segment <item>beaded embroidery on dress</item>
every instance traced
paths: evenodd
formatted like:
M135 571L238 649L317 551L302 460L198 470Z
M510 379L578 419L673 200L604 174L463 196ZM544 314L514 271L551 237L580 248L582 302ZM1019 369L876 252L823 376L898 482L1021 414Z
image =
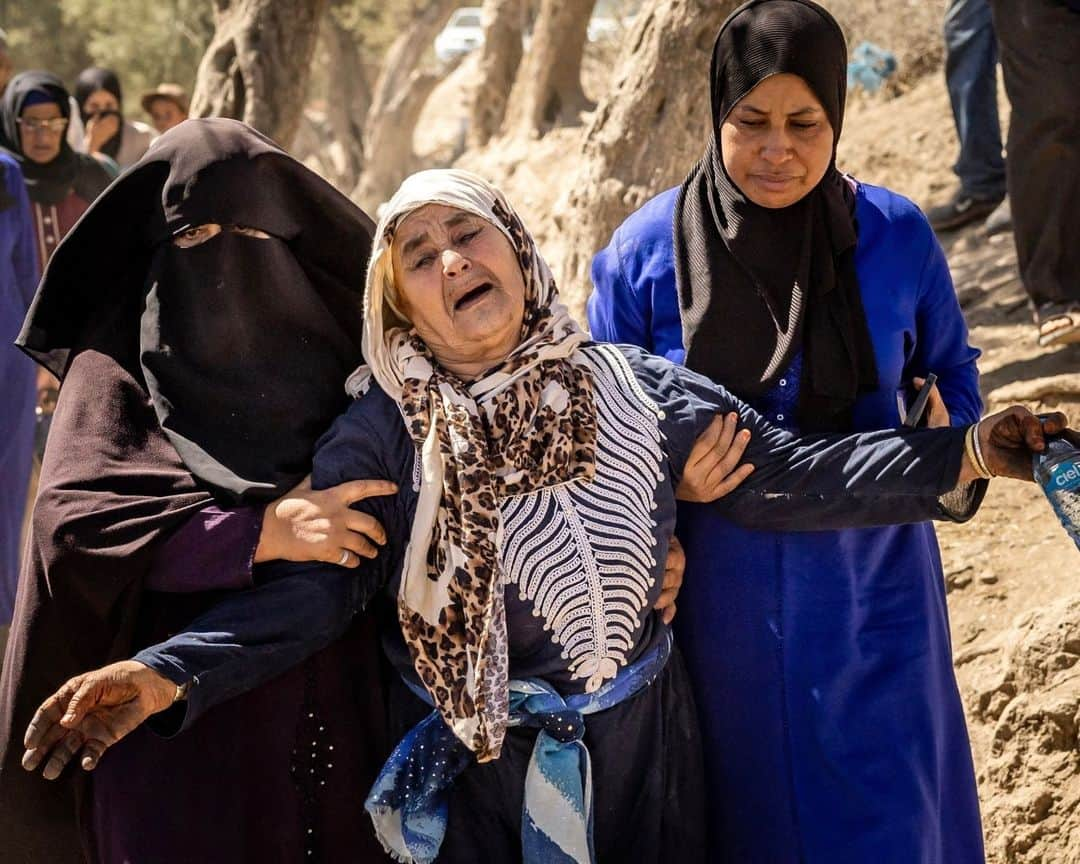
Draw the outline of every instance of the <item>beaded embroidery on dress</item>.
M573 678L586 680L585 692L594 692L626 665L654 583L655 554L654 515L657 484L663 480L662 467L663 456L657 406L643 393L623 355L614 346L593 345L578 352L593 370L598 424L595 478L588 482L578 481L504 499L500 504L506 540L500 556L509 591L513 585L529 603L561 649Z

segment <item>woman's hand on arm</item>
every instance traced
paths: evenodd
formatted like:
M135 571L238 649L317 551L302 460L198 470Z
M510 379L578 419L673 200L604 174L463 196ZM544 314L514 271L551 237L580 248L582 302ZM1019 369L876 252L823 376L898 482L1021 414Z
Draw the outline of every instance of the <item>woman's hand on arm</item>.
M929 428L946 428L951 426L951 419L948 409L936 383L931 389L926 405L925 414L927 421L925 425ZM916 391L921 391L925 385L925 379L918 377L914 377L913 382Z
M739 416L734 411L724 415L717 415L706 429L696 440L686 462L676 495L679 500L702 503L714 501L726 495L739 486L754 470L754 466L748 463L740 464L751 436L749 429L738 430Z
M670 624L676 615L676 599L682 585L686 562L685 553L680 543L676 537L672 536L669 542L668 552L665 563L665 567L661 593L654 605L654 609L662 612L662 617L665 624Z
M352 568L357 567L363 558L375 558L386 539L384 528L374 517L350 508L353 503L370 497L395 494L398 488L396 484L385 480L353 480L322 490L312 489L309 475L296 487L266 507L261 532L254 559L255 563L278 559L297 562L316 561L338 564Z
M38 708L25 733L22 766L31 773L44 763L43 776L49 780L56 779L78 753L83 770L93 770L106 750L136 728L150 716L170 707L177 697L178 687L161 674L134 660L126 660L72 678Z

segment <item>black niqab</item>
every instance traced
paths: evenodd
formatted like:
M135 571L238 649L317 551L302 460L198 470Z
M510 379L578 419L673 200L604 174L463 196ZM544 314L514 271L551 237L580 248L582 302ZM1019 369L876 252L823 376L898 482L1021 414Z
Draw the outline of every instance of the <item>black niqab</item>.
M142 302L139 319L141 372L162 428L191 472L225 498L269 500L295 484L308 470L314 442L346 403L342 382L360 362L362 281L373 225L352 203L268 140L236 121L207 120L182 124L167 133L93 205L54 253L17 343L62 379L72 352L94 320L135 292ZM170 243L173 233L209 222L260 229L271 238L258 239L224 231L201 245L183 250ZM131 231L117 232L117 225L133 226Z
M94 93L103 90L113 95L117 99L119 119L117 132L101 146L101 151L114 160L122 144L124 127L122 90L117 75L111 70L98 67L91 67L82 71L76 80L74 95L84 127L91 115L84 108L87 99Z
M64 119L71 117L69 96L60 79L50 73L36 70L20 73L10 81L0 100L0 146L11 154L20 164L28 194L32 201L45 205L59 204L73 191L87 202L93 201L109 184L109 177L104 167L90 156L72 151L65 134L61 134L59 154L48 163L38 163L23 154L18 122L28 97L35 93L42 94L57 105Z
M852 406L859 395L877 388L877 370L854 265L857 238L852 187L835 167L835 152L842 126L846 87L846 43L837 22L821 7L808 0L750 0L730 15L720 30L714 47L711 69L713 133L704 157L685 180L678 197L674 220L675 263L687 365L752 400L768 391L802 349L799 421L804 431L832 431L850 428ZM822 180L808 195L788 207L772 209L756 205L734 184L723 166L719 129L732 108L766 77L784 73L801 76L820 101L834 133L833 158Z

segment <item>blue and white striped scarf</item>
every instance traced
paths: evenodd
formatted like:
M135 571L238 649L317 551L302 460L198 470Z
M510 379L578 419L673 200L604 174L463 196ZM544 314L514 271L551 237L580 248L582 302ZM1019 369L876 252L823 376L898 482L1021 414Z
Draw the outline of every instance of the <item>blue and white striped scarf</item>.
M540 678L510 681L510 725L540 727L526 775L522 824L522 858L525 864L548 864L571 861L575 864L595 864L592 843L592 789L590 756L582 739L585 731L584 716L611 708L637 694L656 680L670 656L672 641L670 630L657 646L594 693L563 697ZM435 711L407 733L386 762L365 803L383 847L395 860L412 864L429 864L436 859L446 830L448 788L474 758ZM408 682L411 690L429 703L427 691Z

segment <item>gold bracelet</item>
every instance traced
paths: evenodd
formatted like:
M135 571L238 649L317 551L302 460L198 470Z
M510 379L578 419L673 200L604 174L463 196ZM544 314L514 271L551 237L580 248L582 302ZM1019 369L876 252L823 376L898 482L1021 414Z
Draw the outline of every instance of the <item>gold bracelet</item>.
M981 479L990 479L993 475L987 468L982 458L978 443L978 422L968 427L965 437L965 452L977 476Z
M995 476L994 472L990 468L984 457L981 447L980 437L978 431L981 420L974 425L973 441L975 454L979 461L979 465L982 471L985 475L985 479L989 479Z

